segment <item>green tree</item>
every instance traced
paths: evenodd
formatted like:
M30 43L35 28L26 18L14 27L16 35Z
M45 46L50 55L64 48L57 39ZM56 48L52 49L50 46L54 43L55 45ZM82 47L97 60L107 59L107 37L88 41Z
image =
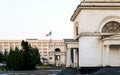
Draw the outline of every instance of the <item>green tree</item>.
M30 70L31 69L35 69L35 67L37 63L37 54L36 56L35 52L33 48L30 48L29 51L29 55L30 59L29 57L29 62L33 62L28 64L30 65L28 66Z
M10 51L6 60L6 64L8 69L12 69L12 64L13 66L12 62L13 64L13 58L12 60L13 56L13 50L11 48Z
M3 56L4 54L4 62L6 63L7 58L8 54L7 50L5 49Z
M16 46L15 50L10 49L10 51L8 55L6 60L7 68L11 70L31 70L35 69L36 64L39 63L40 59L39 58L39 54L38 49L34 48L33 49L30 45L29 46L27 41L22 41L21 44L22 48L20 51Z
M18 47L15 47L15 50L19 51Z
M21 51L16 48L13 52L13 50L10 50L10 52L7 58L7 65L8 69L19 70L23 70L24 62L23 57L24 59L23 55L23 51Z
M26 41L22 41L21 45L23 49L24 53L24 61L25 61L24 65L24 69L27 70L31 70L35 69L35 67L38 62L38 57L35 52L35 49L30 46L32 45L28 45L28 42Z
M28 42L27 42L23 40L21 43L22 49L24 52L23 57L24 55L24 62L25 60L24 64L24 68L25 70L29 70L29 64L33 62L29 62L30 60L29 53L29 49Z
M37 64L41 63L40 58L40 54L38 48L34 48L35 53L37 57Z
M1 64L4 60L3 54L4 53L0 52L0 62Z

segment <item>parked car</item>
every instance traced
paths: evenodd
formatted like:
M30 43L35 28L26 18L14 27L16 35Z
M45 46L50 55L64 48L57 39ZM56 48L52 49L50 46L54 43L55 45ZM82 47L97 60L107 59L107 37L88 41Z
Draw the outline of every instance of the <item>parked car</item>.
M7 65L3 63L0 63L0 67L5 66Z

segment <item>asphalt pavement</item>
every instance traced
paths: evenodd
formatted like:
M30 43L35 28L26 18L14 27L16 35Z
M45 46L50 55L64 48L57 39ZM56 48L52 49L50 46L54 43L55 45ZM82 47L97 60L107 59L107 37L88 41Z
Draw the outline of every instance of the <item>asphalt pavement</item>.
M62 68L58 67L46 67L48 68L44 67L42 68L40 68L36 70L24 71L0 71L0 75L49 75L56 74L56 73L61 71L63 68L61 67Z

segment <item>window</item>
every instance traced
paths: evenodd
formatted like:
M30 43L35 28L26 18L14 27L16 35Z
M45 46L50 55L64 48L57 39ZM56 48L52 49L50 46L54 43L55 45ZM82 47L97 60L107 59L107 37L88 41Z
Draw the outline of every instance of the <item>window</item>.
M75 31L75 35L78 36L79 34L79 28L78 30L79 26L78 28L79 25L77 21L75 24L75 29L74 27Z
M111 21L107 23L106 23L103 28L102 31L104 33L119 33L120 31L120 23L119 23L115 21Z
M60 52L61 51L58 47L57 49L56 47L55 52Z
M47 50L47 48L43 48L43 50Z
M43 45L43 47L47 47L47 45Z
M76 36L78 36L78 26L76 26Z

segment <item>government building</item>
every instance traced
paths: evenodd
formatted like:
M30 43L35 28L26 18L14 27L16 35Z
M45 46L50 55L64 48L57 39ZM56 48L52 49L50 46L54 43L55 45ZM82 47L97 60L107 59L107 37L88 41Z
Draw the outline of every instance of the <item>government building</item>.
M28 39L23 41L27 41L33 48L38 48L40 55L41 61L46 64L55 64L57 66L65 66L66 64L66 50L65 45L63 40L45 40L31 39ZM8 53L10 50L11 47L14 51L15 47L16 47L20 49L21 49L21 44L22 40L0 40L0 51L4 53L5 49Z
M73 23L74 27L74 39L72 40L65 40L67 48L67 66L80 67L80 68L91 67L102 67L107 66L120 67L120 0L80 0L80 3L74 12L70 19Z

